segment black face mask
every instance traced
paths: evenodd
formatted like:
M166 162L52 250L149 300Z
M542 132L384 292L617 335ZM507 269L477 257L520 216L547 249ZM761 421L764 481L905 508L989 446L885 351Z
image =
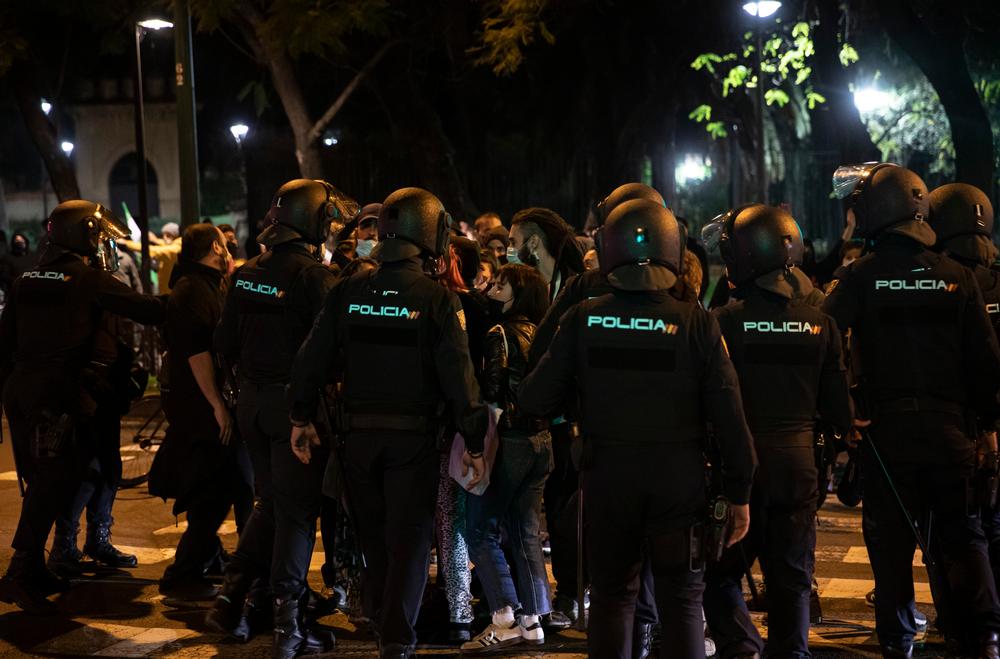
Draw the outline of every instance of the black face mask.
M11 254L15 256L21 256L27 253L27 244L20 242L14 242L11 247Z
M519 262L536 269L538 265L538 259L536 255L531 252L526 242L518 250L517 254Z
M226 246L233 260L236 260L238 257L238 244L234 241L227 241Z

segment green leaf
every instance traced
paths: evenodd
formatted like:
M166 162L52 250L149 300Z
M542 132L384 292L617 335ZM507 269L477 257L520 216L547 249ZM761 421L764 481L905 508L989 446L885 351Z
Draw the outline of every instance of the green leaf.
M856 49L848 43L844 43L841 48L839 55L839 59L843 67L847 67L852 64L859 61L859 55Z
M714 53L704 53L697 56L690 66L695 70L700 70L704 68L714 75L715 71L714 64L722 62L722 57Z
M688 116L688 118L697 122L700 123L710 120L712 110L710 106L705 104L702 104L695 108Z
M795 83L796 85L800 85L807 80L811 73L811 67L804 67L797 72Z
M790 102L790 96L784 91L780 89L770 89L765 91L764 95L766 104L770 106L776 103L779 107L783 107Z
M731 69L723 80L723 89L722 94L726 98L731 90L738 87L743 86L749 73L749 69L742 65L737 65Z
M810 32L810 25L806 22L798 22L793 26L792 31L792 38L804 37L808 37Z
M814 91L809 91L806 95L807 105L810 110L815 109L816 105L826 102L826 98L822 95Z
M728 133L725 127L724 122L720 121L711 122L706 125L706 130L713 139L719 139L727 137Z

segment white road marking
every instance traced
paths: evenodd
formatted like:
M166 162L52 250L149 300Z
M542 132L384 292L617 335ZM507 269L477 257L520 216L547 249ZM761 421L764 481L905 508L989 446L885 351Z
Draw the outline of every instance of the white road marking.
M842 561L843 563L862 564L871 564L866 546L851 546L848 549ZM924 567L921 555L915 551L912 563L913 567Z
M819 577L818 581L820 598L829 598L864 599L865 595L874 588L874 581L870 579L858 579ZM932 604L929 583L914 582L915 601L919 604Z
M153 531L153 535L159 536L168 535L182 535L187 528L188 524L186 520L178 522L176 525L167 526ZM232 520L226 520L219 529L218 534L222 536L229 535L234 535L237 531L235 522Z
M197 634L193 630L169 628L149 628L134 636L122 640L115 644L94 653L94 656L133 657L144 657L168 644L184 638L188 638Z

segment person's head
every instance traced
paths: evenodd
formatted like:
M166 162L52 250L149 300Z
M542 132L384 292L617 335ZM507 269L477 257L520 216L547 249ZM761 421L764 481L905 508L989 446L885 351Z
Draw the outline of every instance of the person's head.
M848 212L854 214L857 236L873 241L888 233L904 235L929 247L936 243L936 236L926 221L929 215L929 193L925 183L917 174L906 168L890 163L878 163L859 166L842 167L834 174L835 194L846 200Z
M645 199L634 199L616 206L609 216L602 231L602 247L600 253L600 268L612 286L626 290L667 290L673 287L681 270L684 251L680 228L671 211L656 203Z
M401 261L419 257L423 259L429 270L435 270L431 262L447 254L450 217L439 199L429 191L414 187L398 189L389 195L382 204L378 219L378 230L379 242L371 256L381 263Z
M709 236L705 241L716 244L726 266L729 278L736 286L746 285L760 277L776 270L783 270L803 264L804 248L803 238L797 223L790 213L779 207L757 204L748 204L736 208L717 218L702 234Z
M536 269L520 264L509 264L502 266L495 278L494 285L487 295L492 299L501 303L504 316L509 318L523 317L536 325L540 323L548 307L548 286Z
M987 195L977 187L962 183L954 183L939 187L930 193L930 217L929 222L937 237L936 249L963 260L972 260L988 268L996 258L997 250L992 240L992 233L994 220L992 203Z
M235 229L230 224L221 224L217 227L222 233L226 240L227 247L231 256L234 260L238 258L239 245ZM211 224L209 223L202 222L206 224Z
M665 207L664 199L658 191L647 185L640 183L626 183L618 187L606 196L597 206L597 218L598 226L603 226L612 211L619 205L627 201L638 199L644 199Z
M478 290L483 291L491 284L500 267L499 261L493 251L486 249L481 249L479 255L479 271L475 282L475 286Z
M377 226L378 216L382 206L380 203L372 203L364 206L360 211L358 217L358 224L355 232L355 236L358 241L376 241L378 236Z
M13 234L11 241L11 253L16 256L20 256L25 254L28 252L30 244L28 238L23 233L17 232Z
M228 272L231 259L224 236L218 228L209 224L197 224L186 227L183 235L180 259L187 262L198 263L218 270L224 273Z
M348 221L359 209L355 202L325 180L295 179L285 183L276 192L264 221L265 226L256 241L269 247L284 243L300 241L313 245L321 245L325 240L332 220Z
M589 249L584 256L584 265L587 270L598 270L600 266L599 261L599 257L596 249Z
M453 292L460 292L467 291L470 287L466 282L462 274L462 260L456 245L453 243L448 245L446 258L438 259L436 263L437 267L436 272L436 277L439 283Z
M861 256L864 248L864 242L860 240L851 240L846 242L841 246L840 255L841 265L846 267L852 263Z
M165 223L161 230L161 236L164 241L169 244L175 240L180 236L180 228L178 224L174 222Z
M479 216L475 221L475 226L476 236L481 246L486 246L487 242L487 237L491 230L498 228L502 228L502 222L500 216L494 212L487 212Z
M510 243L508 231L502 226L491 229L486 235L484 247L492 252L498 260L506 261L508 247Z
M546 208L533 207L521 210L512 217L512 224L509 234L508 261L537 267L550 259L557 264L565 260L570 270L578 272L583 270L582 255L576 247L574 230L556 212Z
M87 258L108 257L111 252L111 241L120 239L128 234L128 227L112 214L110 210L100 204L86 200L77 199L63 202L54 208L47 221L47 236L49 244ZM99 265L112 272L117 266L101 259Z

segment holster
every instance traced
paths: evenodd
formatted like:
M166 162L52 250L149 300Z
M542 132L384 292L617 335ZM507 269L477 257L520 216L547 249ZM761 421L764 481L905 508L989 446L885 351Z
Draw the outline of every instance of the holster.
M711 563L720 561L729 539L732 534L732 525L729 500L722 496L716 496L709 504L706 522L703 527L704 547L704 558Z
M61 413L43 409L39 422L35 426L35 432L31 442L31 452L34 459L39 460L57 458L67 455L75 449L75 436L73 418L67 413Z

